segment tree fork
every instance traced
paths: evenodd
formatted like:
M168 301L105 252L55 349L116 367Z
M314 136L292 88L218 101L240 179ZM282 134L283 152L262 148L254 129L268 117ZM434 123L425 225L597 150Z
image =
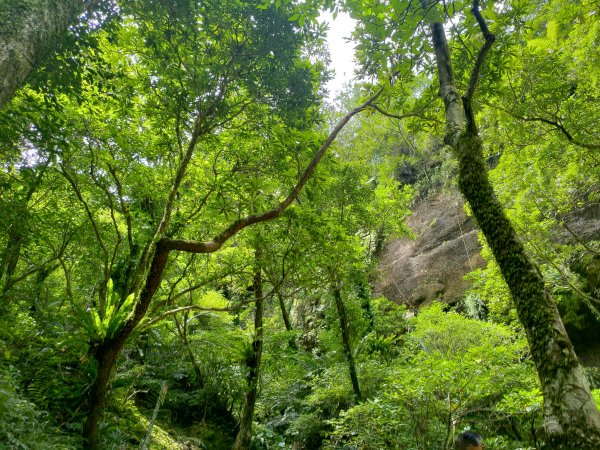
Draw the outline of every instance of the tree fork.
M510 290L521 323L524 327L543 391L545 428L548 448L562 450L572 449L591 450L600 448L600 413L595 405L586 379L561 320L555 303L545 289L544 281L538 269L529 259L523 246L495 194L489 180L484 162L481 139L478 137L471 102L476 89L481 69L495 38L489 31L479 11L479 1L474 0L472 11L485 39L472 71L466 94L460 101L453 76L449 49L442 24L436 21L431 24L433 46L435 51L440 85L440 95L444 101L446 113L446 129L445 142L453 148L459 161L459 188L469 203L476 220L488 243Z
M98 428L107 395L112 372L118 357L128 337L145 315L150 304L151 299L158 288L168 257L169 251L161 240L156 246L150 270L146 279L146 283L135 306L133 315L117 333L112 339L107 338L103 341L92 351L92 356L98 361L98 372L90 390L89 407L88 415L83 430L83 436L87 443L88 448L93 450L99 448Z
M383 86L365 102L347 113L338 123L315 154L299 180L289 194L278 206L261 214L247 216L236 221L210 241L204 242L172 239L165 237L158 239L153 247L143 259L152 257L149 271L145 278L145 282L135 306L133 315L116 334L114 338L105 340L94 349L93 354L98 362L98 374L90 390L90 405L83 432L89 448L94 449L98 448L98 427L106 397L113 368L120 353L127 339L146 314L152 299L159 286L170 251L182 251L192 253L212 253L218 251L228 240L246 227L278 218L298 196L312 175L320 161L339 133L350 120L354 116L365 110L383 93ZM183 179L184 173L180 170L175 181ZM161 223L167 223L169 216L165 215Z

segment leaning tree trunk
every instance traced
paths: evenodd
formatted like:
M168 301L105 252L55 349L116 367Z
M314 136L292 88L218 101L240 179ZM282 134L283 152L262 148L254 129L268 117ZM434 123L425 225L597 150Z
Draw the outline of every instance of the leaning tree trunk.
M293 327L292 327L290 318L289 313L285 304L285 300L279 289L277 289L276 292L279 302L279 304L286 331L290 332L293 331Z
M83 431L83 436L89 449L99 449L99 424L107 396L111 378L116 362L127 339L145 315L151 300L159 286L162 274L168 260L169 250L165 246L164 241L160 241L156 246L149 271L146 278L145 284L135 305L133 314L124 325L112 338L106 338L92 349L92 355L97 362L97 375L90 389L88 414Z
M252 424L255 406L258 394L259 378L261 365L263 342L263 325L264 303L262 288L262 280L260 268L258 269L254 277L255 310L254 325L254 338L252 344L252 352L247 356L246 364L249 371L247 379L248 390L246 391L241 419L240 420L240 427L232 450L245 450L249 448L252 435Z
M493 191L487 175L482 149L482 143L478 136L471 105L482 65L494 39L479 12L478 0L475 0L472 11L486 40L477 58L465 96L461 98L454 83L450 54L442 23L432 22L432 39L436 57L441 95L444 101L446 113L446 131L445 142L452 147L459 160L459 188L471 206L473 214L489 245L512 295L519 319L525 329L530 349L541 383L544 400L544 423L548 448L556 449L596 450L600 448L600 414L594 403L586 378L562 323L555 303L545 289L544 281L538 269L529 259L522 244Z
M340 323L343 348L346 361L348 365L350 378L352 384L355 400L358 404L362 398L356 369L355 362L350 343L349 330L349 324L346 309L342 299L340 289L336 287L334 290L334 297Z
M22 86L30 74L41 65L44 60L55 51L60 41L77 18L84 10L89 1L83 0L0 0L0 109L13 97L18 88Z
M293 327L290 318L289 313L285 304L285 300L279 289L276 289L276 293L278 298L281 312L285 327L287 332L293 332ZM290 348L297 351L297 346L296 341L294 336L290 336L288 343Z
M86 440L87 448L95 450L99 448L99 425L108 391L111 375L122 346L110 341L108 341L94 350L93 355L97 362L98 369L95 380L90 390L90 404L87 419L84 425L83 435Z
M561 320L556 305L546 290L542 276L530 260L494 193L488 179L483 158L481 141L475 136L465 132L460 138L455 148L459 158L459 186L470 205L479 226L483 232L511 292L519 318L525 329L530 349L540 380L544 397L545 429L549 446L553 449L600 449L600 415L591 396L587 381Z

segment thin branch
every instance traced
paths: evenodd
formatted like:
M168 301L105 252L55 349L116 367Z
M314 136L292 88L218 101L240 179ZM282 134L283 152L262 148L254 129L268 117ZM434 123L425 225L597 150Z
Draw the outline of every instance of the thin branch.
M540 122L551 125L563 134L567 139L572 144L582 148L595 150L600 148L600 144L592 144L584 143L575 139L571 134L560 122L554 121L540 117L528 117L520 116L509 111L504 110L509 114L518 119L522 120L526 122Z
M481 70L487 55L496 38L489 30L479 10L479 0L474 0L471 10L478 23L485 40L485 42L479 52L474 66L471 75L466 93L462 98L467 122L467 130L474 134L477 133L472 106L472 99L476 90L480 75Z
M402 120L411 117L417 117L423 120L432 121L432 122L443 123L437 119L433 118L428 118L421 113L434 102L432 101L423 106L415 111L409 113L401 114L394 114L387 111L382 108L376 104L371 104L370 107L374 109L383 115L387 117L393 118L398 120Z
M568 225L567 224L565 220L561 220L559 223L565 230L570 233L575 240L575 241L583 247L590 253L592 253L596 255L600 255L600 252L597 251L590 247L587 243L583 241L577 233Z
M90 209L88 204L83 197L81 192L74 179L71 177L66 168L62 163L61 166L61 173L67 180L73 189L78 199L83 206L86 212L87 217L91 224L98 243L102 250L104 257L105 275L108 271L108 267L109 253L107 248L102 238L97 224Z
M6 292L10 289L16 284L34 274L42 270L49 261L47 261L41 265L33 267L22 273L17 276L8 278L4 287L2 291Z
M193 264L196 258L196 254L192 254L190 258L186 262L183 270L180 269L181 272L179 277L171 284L171 288L169 289L169 293L166 302L167 304L172 303L173 293L174 295L175 290L179 284L186 276L190 268Z
M286 209L298 196L312 175L318 164L339 133L352 117L370 107L383 91L385 87L381 87L371 98L361 105L347 113L336 126L316 153L295 186L285 199L276 207L261 214L247 216L236 221L212 240L203 242L186 240L180 240L165 238L161 238L161 243L167 251L176 250L194 253L211 253L219 250L226 241L248 226L259 223L275 219L281 215Z
M123 189L122 184L119 179L117 175L116 170L111 164L107 164L108 170L112 177L115 182L118 197L121 208L121 213L125 216L126 220L127 232L127 238L130 251L130 256L133 256L135 247L134 246L132 228L133 230L131 212L129 206L125 201L123 195Z
M209 253L217 251L225 242L247 226L279 217L292 202L296 199L318 164L339 133L352 117L368 108L384 91L383 85L375 94L364 103L346 114L329 135L289 195L275 208L259 215L253 215L238 220L211 241L205 242L174 240L167 238L158 239L155 243L152 259L146 280L134 309L133 315L125 324L114 338L112 343L118 347L122 345L130 334L145 316L151 301L159 286L162 278L162 274L168 261L168 255L171 250L178 250L196 253Z
M190 305L181 307L171 310L165 312L155 318L150 320L142 325L142 328L148 328L157 323L172 315L179 314L177 313L193 310L212 312L233 312L237 311L240 307L239 306L233 307L223 308L207 307L203 307L196 305Z
M567 287L571 289L583 299L593 311L592 311L600 321L600 314L596 310L590 303L595 303L600 305L600 299L594 297L582 291L575 285L570 281L568 275L549 257L544 256L544 252L540 248L534 241L530 241L530 245L532 245L540 254L540 258L549 265L556 270L566 285L562 287Z
M108 268L109 266L109 273L115 263L119 248L122 242L122 237L117 221L115 214L115 209L114 205L113 196L110 192L106 185L99 180L94 173L94 165L92 160L92 164L90 167L90 176L96 186L104 192L107 198L110 215L114 230L117 238L114 247ZM106 277L105 279L106 283L108 281Z

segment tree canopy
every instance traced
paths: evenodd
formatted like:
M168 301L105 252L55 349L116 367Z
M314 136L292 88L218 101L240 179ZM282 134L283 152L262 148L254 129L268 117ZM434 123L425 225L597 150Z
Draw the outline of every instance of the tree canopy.
M595 212L599 201L600 25L595 4L568 0L489 2L409 2L257 0L61 2L0 0L0 439L9 448L362 448L450 449L461 430L476 429L486 437L486 448L596 449L600 442L598 371L577 359L578 344L600 321L600 236L594 227L581 231L576 221ZM417 312L373 293L382 253L391 240L412 235L403 222L413 206L440 191L459 188L480 231L487 266L468 275L473 283L457 306L426 299L428 306ZM325 43L326 27L317 20L321 10L350 14L355 20L357 79L333 104L327 100L324 82L331 76Z

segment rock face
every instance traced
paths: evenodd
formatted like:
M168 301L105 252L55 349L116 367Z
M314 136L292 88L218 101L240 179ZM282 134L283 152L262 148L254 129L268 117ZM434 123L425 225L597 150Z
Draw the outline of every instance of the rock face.
M591 203L577 209L575 209L566 214L561 218L564 222L565 230L570 230L567 234L564 240L567 241L572 241L574 238L572 232L576 235L578 240L585 242L597 241L600 240L600 202L598 203Z
M389 243L384 250L380 266L380 276L374 287L375 294L383 295L396 302L405 304L413 310L437 300L451 304L459 301L470 283L463 279L464 275L478 268L486 266L480 255L481 246L478 240L476 228L471 218L466 215L463 206L464 202L460 194L455 190L440 193L427 199L414 208L413 213L405 222L414 234L414 239L409 238L397 239Z
M414 234L413 238L396 239L387 244L383 252L379 269L379 279L374 285L374 295L383 295L393 301L407 305L410 309L415 310L436 300L452 304L460 300L469 286L469 282L463 278L469 272L486 265L480 254L481 248L474 223L466 214L463 207L464 201L457 191L446 191L425 200L413 209L413 213L405 222ZM559 218L564 224L556 228L556 239L565 243L600 241L600 203L591 203L579 209L575 209ZM575 347L579 358L585 366L600 368L600 336L596 319L592 319L578 326L566 323L567 331ZM597 299L600 292L600 256L596 254L584 260L573 262L571 268L589 283L589 290ZM582 302L580 314L591 314ZM596 382L600 384L600 374Z

